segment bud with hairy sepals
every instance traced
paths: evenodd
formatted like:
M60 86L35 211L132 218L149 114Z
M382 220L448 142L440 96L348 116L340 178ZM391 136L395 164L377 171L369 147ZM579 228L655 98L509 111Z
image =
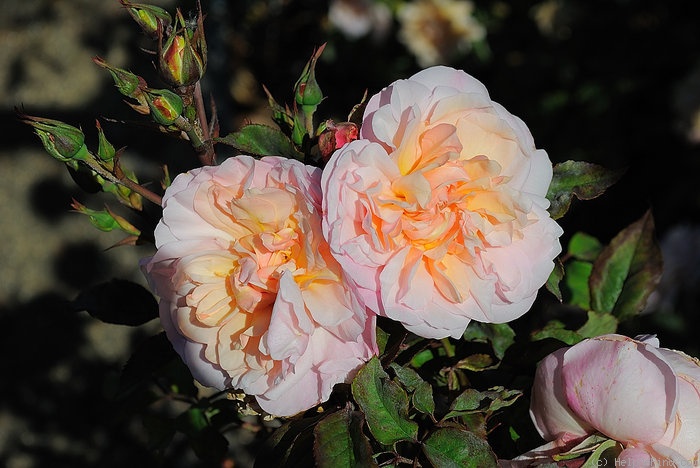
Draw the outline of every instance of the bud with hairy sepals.
M200 7L195 28L190 26L185 21L179 9L177 13L176 27L167 37L164 44L162 34L159 40L159 60L158 65L160 76L169 84L176 87L188 86L194 84L202 78L206 70L207 58L207 48L204 34L203 17Z
M162 32L167 30L172 22L172 18L168 12L162 8L156 6L136 3L132 3L127 0L120 0L120 2L127 10L134 20L142 29L147 35L153 39L157 39Z
M83 160L90 154L85 144L85 137L83 133L80 129L56 120L49 119L25 115L21 115L22 121L27 124L33 127L35 132L41 140L47 152L55 158L62 162L71 164L71 166L76 166L78 160Z

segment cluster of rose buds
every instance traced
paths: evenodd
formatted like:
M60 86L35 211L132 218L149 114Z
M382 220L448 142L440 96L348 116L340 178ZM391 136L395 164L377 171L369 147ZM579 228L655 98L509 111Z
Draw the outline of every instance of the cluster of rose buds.
M126 104L140 114L149 116L163 131L189 141L203 164L213 164L215 160L212 141L217 135L216 125L207 123L199 81L205 73L207 61L207 48L204 34L203 17L200 4L195 22L186 21L181 11L177 10L174 18L165 10L159 7L119 0L147 36L153 40L157 59L155 63L160 77L169 88L151 88L142 77L129 71L112 65L98 56L93 59L94 63L110 72L118 92L129 99ZM162 197L140 185L134 172L122 166L119 153L107 139L101 125L97 121L98 148L92 152L85 143L85 135L81 129L60 121L21 114L22 120L33 127L49 154L67 165L77 182L89 191L101 190L115 196L120 203L135 211L142 211L142 197L160 205ZM119 229L129 234L129 243L140 235L140 230L108 207L103 210L94 210L74 201L72 206L76 211L87 215L94 226L105 231ZM167 178L164 187L168 185Z

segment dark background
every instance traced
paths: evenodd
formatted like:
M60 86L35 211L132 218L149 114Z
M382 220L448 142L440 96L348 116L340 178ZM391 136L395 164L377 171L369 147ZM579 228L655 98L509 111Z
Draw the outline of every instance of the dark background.
M122 416L110 400L120 370L134 346L159 329L155 322L136 329L98 323L85 314L72 312L68 304L82 288L117 276L145 284L137 268L138 259L151 253L149 247L106 249L121 237L98 232L81 216L69 212L72 197L98 210L105 200L80 192L61 165L45 154L30 128L19 123L14 108L83 127L90 145L95 143L94 119L102 116L131 122L123 125L101 120L114 146L128 146L124 158L144 180L159 180L159 164L167 161L173 174L197 165L189 147L145 127L142 119L123 104L107 73L92 64L94 54L143 76L155 87L157 83L149 55L138 49L150 46L117 1L5 0L0 18L0 404L0 465L10 467L61 466L143 466L153 463L139 421ZM542 2L477 0L476 15L487 28L487 38L479 53L457 55L447 63L476 76L487 86L493 99L527 122L539 148L545 148L554 163L576 158L627 171L623 179L598 200L575 203L563 221L565 245L572 233L582 230L605 242L651 207L664 251L666 273L648 311L625 331L658 333L663 345L700 355L692 330L697 330L700 253L700 52L700 4L694 1L568 0ZM291 102L292 87L314 47L329 42L316 71L326 98L318 113L342 121L367 88L370 94L419 70L415 60L396 36L396 21L382 42L368 37L349 41L326 19L327 2L293 0L229 2L203 0L210 56L204 90L216 100L223 135L247 120L264 121L269 118L261 83L281 102ZM166 455L164 466L193 466L192 454L180 442ZM251 458L241 450L232 456L240 467L249 463ZM194 9L194 2L182 2L183 11ZM172 1L159 1L173 12Z

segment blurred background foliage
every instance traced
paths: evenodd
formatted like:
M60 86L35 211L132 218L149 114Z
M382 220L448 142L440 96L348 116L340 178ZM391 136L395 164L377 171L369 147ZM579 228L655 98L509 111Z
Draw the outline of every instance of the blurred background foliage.
M210 58L203 92L215 100L223 135L247 121L270 122L263 84L279 102L291 102L293 84L315 47L328 43L317 67L317 78L326 97L317 114L342 121L367 90L371 95L395 79L406 78L423 67L440 63L463 69L485 83L493 99L523 119L553 162L584 160L612 168L628 168L625 176L600 199L576 203L561 222L565 230L564 245L576 231L584 231L605 242L652 207L664 255L665 274L645 313L620 331L630 334L657 333L663 345L699 356L700 349L691 332L698 327L700 280L700 86L700 3L694 1L570 0L513 1L479 0L338 0L327 2L312 0L202 0ZM31 130L18 123L14 108L80 126L95 140L94 119L98 117L114 146L128 146L124 157L143 180L159 180L159 165L166 162L173 174L198 165L190 147L151 130L123 103L108 74L90 61L97 54L116 66L132 70L157 87L151 55L138 49L152 47L117 1L63 0L5 0L0 18L0 248L0 376L0 465L10 468L42 466L144 466L162 462L164 466L198 466L186 444L175 444L158 458L150 451L141 422L125 416L111 400L121 368L136 345L159 330L155 322L136 329L98 323L83 313L74 313L67 304L81 288L118 276L145 284L137 269L138 259L152 252L148 246L107 249L120 238L92 230L86 219L69 212L71 198L99 209L100 198L80 192L61 165L47 156ZM242 431L230 436L232 465L250 465L257 436ZM171 10L195 11L194 0L151 2ZM230 154L222 147L219 160Z

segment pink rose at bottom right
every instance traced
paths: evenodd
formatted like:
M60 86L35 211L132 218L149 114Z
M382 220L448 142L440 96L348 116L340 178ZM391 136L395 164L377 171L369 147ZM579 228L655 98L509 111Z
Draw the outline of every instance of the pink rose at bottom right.
M584 340L573 346L560 349L544 358L538 365L532 391L530 414L538 432L549 443L517 459L535 459L544 454L563 453L591 434L598 432L621 443L624 448L616 460L624 466L644 467L649 466L698 466L700 462L700 361L681 352L660 347L656 337L633 339L624 336L612 334Z

